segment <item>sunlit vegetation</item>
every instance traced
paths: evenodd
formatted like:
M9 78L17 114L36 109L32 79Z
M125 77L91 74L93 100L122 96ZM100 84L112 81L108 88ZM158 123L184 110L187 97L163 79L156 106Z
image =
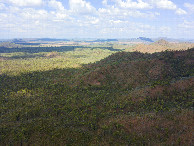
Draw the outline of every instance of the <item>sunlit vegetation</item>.
M138 52L126 52L116 51L110 48L89 48L70 46L70 48L66 47L38 48L1 48L0 61L0 145L192 145L193 109L193 103L192 98L194 97L193 84L194 79L193 60L194 49L190 49L185 51L165 51L160 53L146 54Z
M137 45L132 48L127 48L124 50L128 52L139 51L145 53L150 53L159 52L167 50L187 50L188 48L192 48L194 47L194 43L186 43L188 42L182 43L174 43L163 40L159 40L159 41L149 44L144 44L142 43Z
M72 68L81 67L82 64L93 63L102 59L110 55L116 51L111 51L107 49L102 49L94 48L96 49L88 48L77 48L73 47L69 46L71 47L60 47L56 48L52 47L47 49L42 47L40 48L16 48L14 51L14 48L6 48L6 50L0 49L2 53L0 53L0 58L1 62L0 66L1 70L0 73L3 74L11 74L15 75L21 73L36 71L42 71L55 69ZM50 51L52 52L47 52Z

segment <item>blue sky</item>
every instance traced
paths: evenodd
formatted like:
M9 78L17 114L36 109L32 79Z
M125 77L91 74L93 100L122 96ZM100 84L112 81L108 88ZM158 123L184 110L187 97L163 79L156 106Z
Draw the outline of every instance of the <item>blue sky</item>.
M11 38L39 38L43 37L56 38L135 38L140 36L154 38L161 37L194 39L194 0L0 0L0 39Z

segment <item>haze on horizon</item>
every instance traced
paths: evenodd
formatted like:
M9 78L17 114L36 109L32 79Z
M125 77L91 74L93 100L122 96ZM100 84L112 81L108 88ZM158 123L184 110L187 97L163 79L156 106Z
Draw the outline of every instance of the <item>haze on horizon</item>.
M193 0L0 0L0 39L19 38L132 38L141 36L153 38L161 37L178 38L184 38L189 39L194 38L194 4Z

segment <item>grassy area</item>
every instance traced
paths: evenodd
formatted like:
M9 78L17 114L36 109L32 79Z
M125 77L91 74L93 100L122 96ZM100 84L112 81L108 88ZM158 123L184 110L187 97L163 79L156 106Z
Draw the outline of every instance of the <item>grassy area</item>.
M193 63L192 65L193 50L156 53L154 54L145 54L137 52L130 53L124 52L117 52L105 49L83 48L77 48L67 51L58 51L56 49L49 51L23 51L15 51L11 48L13 52L9 50L6 52L1 52L0 94L0 145L192 145L193 109L193 104L192 97L194 96L193 87Z

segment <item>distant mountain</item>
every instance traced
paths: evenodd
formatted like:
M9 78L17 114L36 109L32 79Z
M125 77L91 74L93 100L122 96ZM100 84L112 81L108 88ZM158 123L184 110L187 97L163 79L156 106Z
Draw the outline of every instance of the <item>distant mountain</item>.
M153 44L158 45L165 46L169 46L171 44L169 42L163 39L159 40L153 43Z
M22 45L32 45L30 46L35 45L40 45L40 43L34 43L33 41L33 43L26 41L28 40L20 39L13 39L11 42L15 44Z
M119 41L116 39L107 39L107 41Z
M24 43L27 42L22 39L14 39L10 42L15 43Z
M132 38L126 39L126 41L131 42L139 42L146 43L150 43L154 42L152 39L144 37L140 37L138 38ZM123 41L125 41L124 39Z
M141 43L135 46L134 47L134 48L127 49L124 51L130 51L128 52L136 51L145 52L143 53L147 52L150 53L159 52L167 50L185 50L189 48L194 48L194 43L184 42L180 43L182 42L169 42L163 39L161 39L153 43L147 43L149 44L143 43Z
M185 42L194 43L194 39L187 39L181 38L177 39L164 37L160 37L158 38L152 38L153 41L164 40L165 40L169 42L181 42L179 43Z
M22 44L18 44L11 42L0 42L0 47L9 48L19 48L23 46Z
M145 41L150 42L154 42L152 39L143 37L139 37L139 39Z
M41 43L34 43L22 42L18 42L14 44L24 45L28 45L33 46L36 45L34 46L38 45L41 45Z
M41 38L36 40L43 41L71 41L67 39L62 39L50 38Z
M88 42L115 42L119 40L117 39L95 39L97 40L89 41L85 41Z

